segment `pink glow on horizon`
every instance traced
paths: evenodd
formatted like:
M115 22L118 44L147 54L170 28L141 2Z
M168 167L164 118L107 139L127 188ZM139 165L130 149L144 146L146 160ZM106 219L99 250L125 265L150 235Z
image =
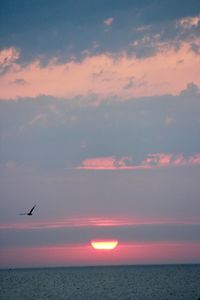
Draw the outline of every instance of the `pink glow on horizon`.
M186 87L189 82L193 82L200 86L200 69L196 67L199 65L199 56L193 51L191 51L189 42L183 42L177 50L167 45L159 45L157 53L153 56L138 59L136 56L128 56L123 52L116 60L116 57L106 53L92 56L87 56L80 62L72 61L61 64L56 57L51 60L48 65L43 67L39 58L29 64L22 66L18 63L19 53L15 48L8 48L0 51L1 64L9 63L9 70L0 77L0 99L16 99L22 97L36 97L40 95L48 95L65 99L80 96L97 95L99 100L112 96L116 96L122 99L127 99L148 96L168 94L178 94ZM194 44L200 44L200 39L196 39ZM177 64L181 59L183 63ZM133 85L130 85L130 81L133 81Z
M169 167L178 167L188 165L200 165L200 152L188 158L185 158L182 153L177 155L162 153L157 153L153 154L149 154L139 165L134 165L129 162L133 162L131 157L124 157L118 158L114 156L90 158L83 161L76 169L87 170L140 170L160 168Z
M91 245L57 245L38 247L16 248L8 248L0 250L0 267L33 266L56 266L79 265L124 264L145 264L168 263L181 263L200 262L200 243L184 243L186 242L179 243L167 241L169 242L143 243L139 243L119 244L116 248L111 251L98 251L92 248Z

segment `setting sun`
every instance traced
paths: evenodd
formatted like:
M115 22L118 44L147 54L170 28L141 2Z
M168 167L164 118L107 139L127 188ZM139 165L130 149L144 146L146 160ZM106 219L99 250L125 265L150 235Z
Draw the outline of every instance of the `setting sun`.
M118 241L117 240L114 240L110 241L91 241L91 244L94 249L103 250L111 250L117 247L118 243Z

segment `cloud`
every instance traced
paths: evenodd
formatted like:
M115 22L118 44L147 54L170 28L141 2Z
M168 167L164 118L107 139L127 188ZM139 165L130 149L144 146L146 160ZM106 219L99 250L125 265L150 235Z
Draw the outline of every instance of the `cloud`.
M174 168L160 167L155 170L151 169L146 172L124 172L120 171L112 172L103 171L99 172L89 172L73 170L56 170L45 172L23 173L19 171L14 173L1 174L0 180L2 200L1 205L1 228L0 233L1 247L8 246L23 246L65 243L84 243L92 238L119 238L122 242L133 241L154 241L171 239L176 240L190 240L199 239L199 218L200 204L198 200L199 190L199 174L200 168ZM17 214L27 210L37 199L37 210L32 218L21 217ZM162 165L167 161L162 156Z
M8 66L10 65L18 59L20 55L20 52L15 48L13 47L9 47L11 48L6 48L0 51L0 66L3 67Z
M114 20L114 19L115 18L111 17L105 20L104 21L103 23L108 26L111 26Z
M18 165L30 165L35 164L43 168L49 167L74 168L79 166L86 167L94 166L100 168L106 164L109 169L118 167L127 168L139 166L151 154L163 153L172 155L172 161L175 156L182 153L185 159L199 152L200 113L199 90L198 86L190 82L177 97L171 95L148 97L141 97L125 101L119 101L115 96L100 102L97 96L83 97L77 97L66 100L58 98L40 96L36 98L24 98L17 101L0 100L0 114L1 124L0 128L1 148L1 163L13 161ZM144 164L143 168L150 167Z
M144 170L169 167L178 167L188 165L200 165L200 153L196 154L187 158L186 158L181 154L175 155L163 153L156 153L154 154L150 154L138 165L134 165L130 163L134 160L130 157L126 157L118 158L113 156L111 157L100 157L88 159L84 160L81 164L77 169L86 170Z
M154 226L176 226L181 225L179 226L194 225L200 225L200 222L194 218L192 219L186 219L160 218L155 219L145 218L145 219L134 217L135 218L125 217L115 217L111 216L101 217L83 217L74 217L60 218L56 220L38 221L23 222L13 223L0 223L0 230L39 230L48 229L71 228L85 228L83 227L91 228L106 227L104 228L113 227L119 227L117 228L126 227L126 228L130 227L147 226L145 225Z
M100 157L91 159L87 159L82 162L81 164L82 165L76 168L79 169L92 170L90 169L98 170L102 170L100 169L106 170L125 169L127 169L126 160L130 158L126 157L122 157L121 159L119 159L113 156L111 157Z
M150 223L119 226L77 226L73 227L67 226L60 226L54 227L50 224L43 227L36 223L34 227L32 223L32 227L27 225L21 226L12 227L13 223L10 227L5 227L0 229L1 241L1 249L10 246L16 247L17 246L30 246L55 245L63 242L67 245L74 244L76 245L89 243L93 239L117 239L123 244L136 242L139 243L146 243L166 242L170 241L179 242L200 242L199 233L200 224L192 222L187 224L181 223L168 223L163 222L159 223Z
M42 67L40 58L31 63L23 66L15 61L19 54L16 50L9 51L11 58L9 62L10 69L0 77L0 99L16 99L20 97L36 97L39 95L46 95L68 99L74 97L87 97L94 94L99 100L112 97L118 97L122 99L137 98L137 97L170 94L179 94L182 89L190 82L194 82L200 86L200 72L198 67L199 57L196 52L191 51L191 45L187 42L183 42L177 50L166 45L161 47L159 51L152 57L138 58L135 56L129 56L123 51L117 58L107 53L95 55L85 57L81 62L73 61L62 63L58 63L58 59L54 58L46 65ZM28 85L17 84L10 90L10 82L17 82L20 78L29 83ZM200 40L195 40L195 44L200 44ZM181 60L185 60L180 64L176 63ZM93 75L98 73L98 77Z
M177 21L177 25L185 29L191 29L193 27L197 27L200 23L200 15L195 15L197 16L189 16L182 18L181 19Z
M189 16L180 18L180 16L174 20L162 20L158 27L158 23L146 25L143 24L135 29L133 39L133 41L129 43L132 45L132 49L137 57L140 58L155 56L158 51L159 53L162 49L169 48L174 48L175 51L180 48L183 43L188 43L191 45L191 49L194 51L199 48L195 43L194 40L199 37L199 24L200 16L199 14L195 16Z
M127 218L115 218L110 216L108 217L96 217L92 216L94 217L70 217L56 220L36 222L22 223L18 223L0 224L0 230L11 229L19 230L44 229L65 228L73 228L80 227L78 228L87 227L107 227L128 226L132 226L137 224L141 224L141 220L136 222L136 219L132 220ZM153 222L157 223L154 219L151 223ZM160 223L159 220L158 223Z
M20 164L16 162L11 160L12 161L1 162L0 165L0 173L3 174L19 174L17 173L26 174L30 174L37 169L36 168L33 164Z
M18 51L15 47L9 47L11 48L7 48L0 50L0 69L1 67L0 75L4 75L5 72L9 70L9 68L10 68L15 65L15 62L19 59L20 55L19 49Z
M28 84L28 82L21 78L17 78L15 81L9 82L12 84L20 85L24 85Z
M15 163L17 162L12 161L8 161L5 163L1 163L0 166L1 172L3 170L7 170L5 169L10 170L14 170L19 166Z
M175 124L176 121L175 118L171 117L173 116L167 115L164 121L164 123L168 126L173 126L171 125Z
M47 123L47 115L43 113L39 114L36 114L38 115L34 116L32 120L30 120L29 124L32 125L40 123L44 123L43 124Z

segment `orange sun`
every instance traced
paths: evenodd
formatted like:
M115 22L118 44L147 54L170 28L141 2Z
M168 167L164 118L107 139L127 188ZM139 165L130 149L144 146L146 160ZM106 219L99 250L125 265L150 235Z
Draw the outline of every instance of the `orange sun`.
M91 244L94 249L103 250L111 250L117 247L118 243L118 241L116 240L111 240L107 241L91 241Z

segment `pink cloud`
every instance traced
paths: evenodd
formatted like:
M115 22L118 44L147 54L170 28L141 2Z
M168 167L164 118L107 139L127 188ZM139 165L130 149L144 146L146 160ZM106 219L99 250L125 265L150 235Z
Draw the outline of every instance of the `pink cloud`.
M104 25L105 23L108 27L109 26L113 23L114 19L115 18L110 17L112 18L107 18L109 19L104 20Z
M115 216L117 217L109 216L98 216L86 217L79 216L73 217L60 218L55 220L37 221L32 222L26 219L23 223L22 221L14 223L4 223L0 224L0 230L8 230L12 229L19 230L39 230L44 229L67 228L71 228L94 227L119 227L141 225L153 225L151 224L159 225L164 224L162 225L191 224L199 224L199 219L191 218L193 219L183 218L179 219L167 218L161 217L163 218L146 218L148 217L143 218L135 216L133 217L126 216L128 217Z
M190 157L189 160L189 164L196 165L200 164L200 154L196 154L196 155Z
M99 170L104 169L108 170L123 169L128 169L129 167L126 163L129 159L129 157L123 157L119 159L113 156L109 156L111 157L102 157L87 159L82 162L81 166L80 166L76 169L86 169L84 170L90 169Z
M177 21L177 25L185 29L191 29L193 27L197 27L200 22L200 15L195 15L197 16L192 16L191 18L191 16L183 18L181 18L181 19Z
M12 65L20 56L20 54L18 50L13 47L9 47L11 48L7 48L0 51L0 67L6 67Z
M88 159L84 160L81 164L77 169L88 170L136 170L160 168L171 167L175 167L187 165L200 165L200 153L196 154L187 158L186 158L181 154L175 155L163 153L157 153L153 154L149 154L139 165L132 164L132 157L126 157L118 158L114 156L106 157L100 157Z
M57 220L34 222L16 223L4 224L0 224L0 230L3 229L17 229L21 230L38 229L45 229L60 228L81 227L96 227L104 226L108 227L113 226L124 226L136 224L136 220L131 220L128 218L124 218L120 217L116 218L110 217L68 217L64 218L61 218Z
M32 229L46 229L61 228L80 227L78 228L85 227L99 227L104 226L108 227L123 226L135 225L137 223L136 219L133 220L129 218L119 217L110 217L112 216L102 217L95 216L93 217L71 217L61 218L56 220L46 221L33 222L17 223L0 224L0 230L9 229L27 230Z
M176 157L173 161L173 165L176 166L182 166L187 164L188 163L186 159L184 158L183 154L180 154L177 156Z
M171 162L172 156L171 154L157 153L155 154L149 154L148 156L142 163L143 166L160 167L164 167L169 166Z
M194 82L200 86L200 79L199 56L192 50L189 42L183 42L178 50L173 48L168 45L162 45L154 56L143 58L138 58L135 56L128 56L123 52L117 58L107 53L95 55L87 55L81 62L77 62L72 59L70 62L58 63L58 58L54 58L44 67L38 59L25 66L21 66L17 61L20 53L14 48L5 49L0 52L1 62L5 64L9 64L9 69L0 77L0 99L16 99L20 97L35 97L39 95L49 95L68 99L77 96L87 97L89 95L97 95L97 101L109 97L115 96L124 99L135 98L143 96L147 96L167 94L178 94L187 86L188 82ZM16 84L11 87L11 83L19 79L29 83L25 85ZM200 44L200 39L193 41L197 44ZM185 60L180 64L176 63L181 60Z

